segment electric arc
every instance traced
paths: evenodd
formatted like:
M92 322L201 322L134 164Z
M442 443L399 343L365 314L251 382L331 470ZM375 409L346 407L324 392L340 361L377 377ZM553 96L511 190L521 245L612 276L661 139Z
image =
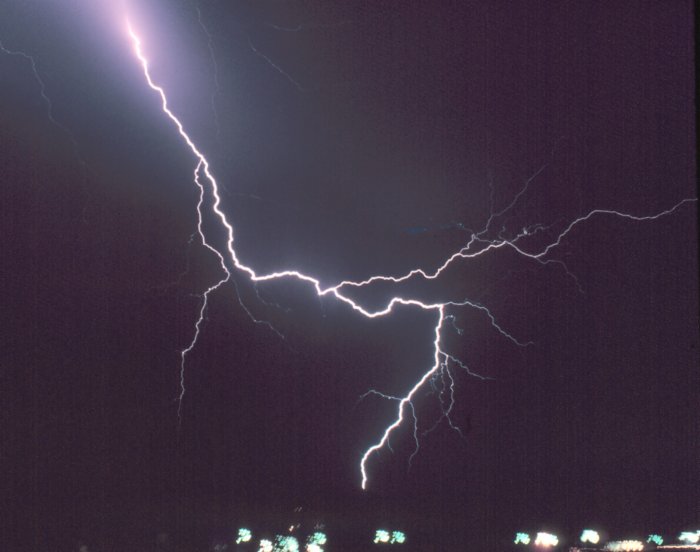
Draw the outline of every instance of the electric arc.
M502 250L509 250L524 258L539 264L564 263L547 257L575 227L596 217L617 217L634 221L650 221L670 214L685 205L698 200L694 198L684 199L665 210L647 215L637 215L606 209L595 209L571 221L547 243L534 249L529 238L549 228L539 224L523 228L512 238L507 239L497 232L495 237L489 237L494 222L511 211L526 192L530 183L543 170L544 166L528 179L506 207L497 212L492 212L483 228L470 234L466 244L444 259L433 271L418 267L399 275L375 275L359 281L345 280L325 288L319 279L296 269L281 270L265 274L260 273L240 259L235 246L234 226L221 207L220 189L207 158L190 137L179 118L169 107L166 91L153 80L139 34L127 17L125 27L135 55L140 65L147 85L158 96L163 114L170 120L194 158L193 181L199 192L199 199L196 206L197 217L197 234L202 245L218 259L222 276L204 291L192 338L187 347L181 350L179 417L185 392L185 371L187 356L197 345L211 294L232 279L234 270L255 283L284 279L294 279L308 284L319 297L330 297L346 305L359 315L366 318L388 317L399 305L434 313L434 324L431 337L426 337L432 348L432 363L404 396L396 397L372 389L368 392L396 402L396 414L393 422L384 429L377 441L366 449L359 462L362 489L366 489L369 483L368 465L373 456L382 449L390 446L390 437L408 418L412 419L415 448L411 458L419 451L418 421L413 402L417 392L430 381L439 376L446 382L447 396L439 395L443 416L452 429L460 431L450 416L455 400L453 371L459 369L473 375L465 363L447 350L442 337L447 327L454 326L454 313L460 309L472 309L485 317L493 329L518 346L528 345L512 335L501 326L486 306L471 300L427 302L412 296L395 295L390 297L382 307L373 309L348 296L348 290L368 286L376 282L400 284L412 279L435 280L452 265ZM209 215L214 217L225 236L225 245L217 247L207 235L203 224L205 203L211 204Z

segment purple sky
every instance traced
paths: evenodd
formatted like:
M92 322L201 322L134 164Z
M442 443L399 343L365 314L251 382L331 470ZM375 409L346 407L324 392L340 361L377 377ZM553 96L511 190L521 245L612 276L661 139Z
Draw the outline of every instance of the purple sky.
M359 492L359 458L395 417L395 402L359 397L369 389L403 396L431 364L434 315L407 308L386 319L371 321L295 282L251 285L242 274L235 277L240 298L255 317L272 322L285 338L249 319L231 282L212 295L200 340L188 358L181 428L178 434L179 360L193 334L202 292L221 277L216 257L195 239L197 190L191 179L196 164L144 81L119 18L81 1L25 3L11 0L0 12L0 125L3 327L0 455L9 497L22 497L17 519L27 519L38 542L84 534L109 541L134 514L165 526L177 519L228 520L254 511L289 510L298 504L355 524L389 521L473 536L494 550L520 528L535 531L548 524L572 536L591 523L619 532L674 531L698 523L698 255L696 202L651 222L598 214L573 229L540 265L507 249L456 264L437 281L392 288L380 285L352 297L374 307L399 291L426 301L472 300L488 307L500 326L528 347L518 347L495 330L480 310L454 309L443 344L486 381L455 370L453 422L464 429L463 438L444 421L434 431L443 379L424 386L415 402L421 446L408 469L413 443L409 424L369 464L371 489ZM534 251L555 240L570 222L600 208L646 217L696 196L693 15L691 2L441 2L150 2L134 14L156 77L222 186L222 208L234 225L240 259L261 272L296 267L328 284L421 268L434 269L528 186L513 208L493 220L489 240L511 239L525 228L542 228L526 242ZM204 225L216 248L224 236L211 218Z

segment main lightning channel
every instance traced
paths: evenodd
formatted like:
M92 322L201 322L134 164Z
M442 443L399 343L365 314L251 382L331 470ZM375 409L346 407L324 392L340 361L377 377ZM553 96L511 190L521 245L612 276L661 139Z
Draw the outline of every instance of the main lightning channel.
M436 363L416 384L400 402L397 419L385 432L380 442L369 448L363 456L360 465L362 476L362 489L366 488L368 480L366 466L369 457L384 446L393 430L403 423L403 415L406 405L418 390L433 374L440 366L439 358L442 353L439 348L440 332L444 319L444 310L448 304L456 305L456 303L440 303L430 304L414 299L398 297L393 297L384 308L373 311L366 309L339 291L342 287L350 282L345 282L323 289L319 280L295 270L287 270L263 275L259 275L251 268L240 261L234 247L234 232L233 227L220 207L221 201L217 182L210 169L209 162L187 133L182 123L170 109L164 89L153 81L149 69L149 63L143 51L141 40L128 19L126 25L136 56L140 62L147 83L160 97L162 110L175 125L178 132L198 161L194 174L194 180L200 191L200 195L197 207L198 218L197 231L204 246L215 254L219 260L224 276L204 292L202 302L193 337L188 346L181 351L181 371L180 376L181 390L178 414L181 421L181 406L185 391L184 376L186 358L195 346L199 337L208 302L209 296L231 278L231 271L224 256L208 242L203 226L202 208L205 190L204 185L199 177L202 172L206 178L213 198L212 209L226 232L226 247L229 260L234 268L248 275L254 283L283 278L294 278L311 284L319 296L332 295L366 317L374 318L390 314L396 305L414 306L426 310L435 310L440 314L435 329L434 352ZM506 336L504 331L496 326Z
M471 374L465 364L442 348L441 339L444 322L454 318L446 313L447 308L466 307L484 312L495 330L518 346L526 346L499 326L491 313L485 306L467 300L429 303L408 297L392 296L384 307L372 311L342 293L343 288L359 288L381 281L399 284L415 277L430 280L436 279L451 265L461 259L470 259L502 249L511 249L523 257L540 264L555 263L565 266L561 262L545 259L549 252L560 244L563 238L576 226L597 215L615 216L636 221L647 221L671 214L686 203L695 202L697 198L685 199L658 214L639 216L611 210L596 209L574 220L549 243L539 251L528 251L520 243L529 236L546 228L540 225L531 229L525 228L512 238L489 239L485 237L493 221L512 209L525 192L528 185L544 168L540 169L526 182L524 187L505 208L491 215L483 229L472 234L466 245L446 258L438 268L432 271L416 268L401 275L375 275L360 281L344 280L334 286L322 287L320 280L296 270L286 270L258 275L253 268L241 262L234 247L234 228L222 210L219 186L210 168L209 162L187 133L182 123L170 109L164 89L153 81L140 39L127 17L126 28L148 86L159 95L162 111L172 122L197 161L194 173L194 181L200 192L197 208L197 232L203 245L219 259L222 277L202 294L202 301L192 340L181 352L180 380L181 386L179 416L181 421L181 407L185 392L185 365L187 356L195 347L200 335L210 295L232 279L232 270L244 273L254 283L289 278L305 282L311 285L319 297L331 295L368 319L382 317L393 312L396 306L407 306L435 312L437 317L433 332L433 364L403 397L396 397L373 390L367 393L398 402L396 418L385 430L379 440L365 451L360 461L361 487L366 490L368 483L367 464L372 456L386 446L390 447L389 441L392 433L403 424L406 416L406 409L410 409L413 420L413 432L416 448L411 457L418 451L418 425L412 401L420 389L442 371L450 382L450 401L443 413L451 427L459 432L459 428L453 425L450 414L454 400L454 381L446 363L451 362ZM225 231L226 237L225 253L220 251L208 241L203 226L203 204L207 189L213 199L211 209Z

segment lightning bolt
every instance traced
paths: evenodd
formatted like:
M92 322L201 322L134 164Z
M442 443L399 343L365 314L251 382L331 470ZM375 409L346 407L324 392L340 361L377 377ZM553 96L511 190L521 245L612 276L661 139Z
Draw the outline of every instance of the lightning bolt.
M201 10L198 4L194 4L194 8L197 14L198 23L207 38L207 45L213 72L214 89L211 95L210 102L216 128L217 139L220 138L221 131L219 121L217 106L217 98L220 93L219 71L214 52L213 37L209 31L203 20Z
M449 267L460 261L474 258L501 250L512 250L525 259L541 264L556 263L565 267L563 262L546 258L575 227L594 217L611 216L639 222L654 220L671 214L686 204L697 202L696 198L684 199L664 211L647 215L635 215L607 209L595 209L569 223L547 244L537 249L528 248L528 237L552 228L541 225L524 228L511 238L502 237L506 230L501 229L496 238L488 238L493 223L511 211L526 192L532 181L544 170L544 166L528 179L518 194L502 209L491 214L483 228L477 232L472 232L466 244L448 257L434 271L418 267L399 275L375 275L360 281L344 280L332 286L323 287L319 279L297 270L283 270L261 275L240 260L234 246L234 228L221 208L219 186L204 155L189 136L177 116L170 110L164 89L153 81L149 69L149 62L143 51L141 39L127 18L126 28L147 84L159 96L162 111L171 121L197 162L194 172L194 181L200 192L197 208L198 219L197 232L202 244L218 258L222 273L222 277L202 294L202 302L193 337L188 346L181 351L181 385L180 406L185 392L184 380L186 358L196 345L201 332L208 302L212 294L232 278L234 271L245 276L254 284L283 279L293 279L309 284L319 297L331 296L364 317L372 319L387 316L399 305L434 313L435 317L432 343L433 363L403 397L398 397L371 390L363 396L374 395L397 402L396 418L384 431L378 441L366 449L360 460L361 488L366 489L369 481L368 464L374 455L385 447L390 448L391 435L410 417L413 421L414 457L419 448L418 423L413 401L420 389L440 375L447 380L450 392L448 405L443 405L443 416L452 428L459 431L450 418L455 399L453 376L449 369L450 364L473 375L465 363L445 350L442 340L446 325L450 325L461 335L461 330L456 324L452 310L462 308L469 308L482 313L497 332L517 346L523 347L529 344L518 340L499 325L487 307L476 302L467 300L428 303L412 297L392 296L383 307L373 310L352 299L346 294L346 290L367 287L376 282L386 282L396 285L412 279L435 280ZM203 208L205 196L211 199L210 210L226 235L225 249L221 251L209 243L203 227Z
M247 36L249 47L254 54L261 58L271 67L291 83L298 91L302 92L304 91L304 87L279 65L272 60L272 58L267 55L255 46L249 34Z
M45 84L39 73L35 57L22 51L8 49L0 40L0 49L4 54L17 57L21 57L28 61L32 71L35 80L39 86L41 97L46 106L47 111L47 115L51 123L67 133L67 131L55 118L53 114L53 105L47 93Z
M50 122L64 133L70 139L74 153L84 172L88 167L80 154L77 142L72 132L55 118L53 111L53 104L48 94L46 84L42 77L38 68L36 58L32 55L20 50L13 50L6 47L0 39L0 52L10 56L19 57L24 58L28 62L35 80L39 87L39 92L43 102L46 106L46 113Z

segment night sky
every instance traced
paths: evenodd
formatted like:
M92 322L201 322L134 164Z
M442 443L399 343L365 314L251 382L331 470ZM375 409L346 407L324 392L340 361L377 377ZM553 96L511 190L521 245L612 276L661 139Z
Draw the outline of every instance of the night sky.
M501 328L527 346L518 346L498 332L480 309L454 308L444 330L443 346L486 380L454 369L453 430L440 416L441 379L422 386L415 403L421 447L408 468L413 445L410 422L368 463L369 489L361 492L359 460L396 416L397 403L362 394L371 389L403 397L432 363L436 313L403 306L386 318L368 320L331 297L318 298L310 286L290 279L254 285L241 272L211 295L200 338L186 360L184 397L180 405L180 353L192 340L204 290L223 276L217 260L196 235L198 191L192 178L196 162L146 83L124 27L127 11L144 44L154 79L165 88L172 109L211 164L241 260L260 273L292 268L318 278L323 285L437 267L518 196L513 208L491 221L488 240L511 240L524 228L541 229L520 243L525 251L539 252L576 219L600 208L642 217L659 213L696 196L693 2L200 1L90 2L86 0L4 0L0 6L0 209L0 505L0 541L23 539L31 549L68 549L82 537L105 543L131 531L150 537L158 529L229 527L280 520L297 505L330 527L395 524L407 531L466 535L497 551L517 530L552 528L573 536L591 524L619 537L694 528L700 523L700 467L697 202L686 202L669 215L641 222L601 213L574 227L540 264L507 248L455 263L437 280L374 286L351 297L376 310L396 293L430 302L471 300L487 307ZM223 249L226 235L211 216L203 224L214 246Z

